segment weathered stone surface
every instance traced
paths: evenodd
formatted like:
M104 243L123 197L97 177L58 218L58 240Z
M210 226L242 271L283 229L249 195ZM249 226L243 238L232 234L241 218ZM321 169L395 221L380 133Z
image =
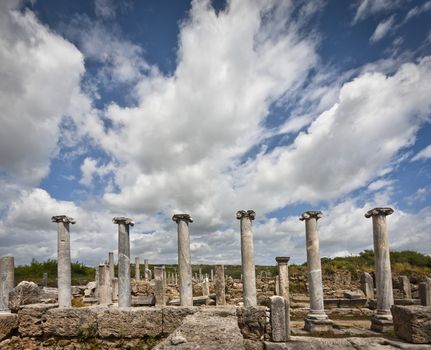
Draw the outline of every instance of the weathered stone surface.
M289 308L288 303L284 297L280 296L272 296L271 299L270 313L271 315L271 337L272 341L277 342L286 342L289 338Z
M266 307L261 307L240 307L236 309L238 321L238 325L242 334L244 338L254 340L262 340L266 332Z
M239 350L244 349L243 338L238 327L236 316L230 312L224 313L217 312L217 314L203 311L199 311L194 314L187 316L180 327L164 341L157 345L154 349L159 350L177 349L188 350L196 349L215 350L223 349L224 350ZM180 339L182 343L174 344Z
M162 334L162 309L148 308L105 308L97 311L97 319L99 334L102 338L110 337L127 338L134 338L146 336L150 336L154 337Z
M17 314L5 313L1 313L0 316L0 341L6 338L11 335L14 330L18 328L18 316Z
M162 324L162 334L170 334L174 332L182 323L185 317L192 314L196 313L199 309L195 307L164 307L162 310L163 323Z
M46 312L42 318L42 325L44 334L47 335L65 337L94 336L97 335L97 319L96 312L90 308L60 308L58 309L51 309Z
M13 311L17 311L21 305L26 305L31 304L40 303L42 298L42 292L41 288L39 288L37 284L33 282L22 281L10 292L9 297L9 308Z
M18 312L19 326L18 330L21 336L28 337L40 336L43 334L42 321L42 317L48 310L53 308L58 307L58 304L33 304L22 307Z
M419 306L415 305L409 306L398 306L394 305L391 309L392 315L393 315L394 331L397 337L413 343L431 343L431 307Z

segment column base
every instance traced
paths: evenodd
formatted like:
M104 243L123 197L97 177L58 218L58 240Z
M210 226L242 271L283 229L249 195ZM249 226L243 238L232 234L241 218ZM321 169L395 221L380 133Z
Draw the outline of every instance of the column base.
M377 332L382 333L390 331L393 331L393 324L392 315L373 315L371 318L371 325L370 329L373 331Z
M333 328L333 321L329 319L327 315L325 314L320 314L318 315L307 315L304 320L305 322L304 326L304 330L308 331L312 333L323 333L332 332Z

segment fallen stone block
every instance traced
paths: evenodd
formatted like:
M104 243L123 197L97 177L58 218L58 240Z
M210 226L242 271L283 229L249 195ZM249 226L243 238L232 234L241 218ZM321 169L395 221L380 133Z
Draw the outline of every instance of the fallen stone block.
M185 317L189 315L193 314L199 310L195 307L181 307L169 306L171 307L166 307L162 309L163 322L162 323L162 334L170 334L176 330L182 323Z
M421 306L416 305L410 306L403 306L393 305L391 309L393 318L394 330L396 336L409 342L418 344L431 343L431 307Z
M39 336L43 335L42 318L45 313L50 309L58 307L58 304L30 304L22 307L18 312L18 316L19 324L18 331L22 337L30 337Z
M21 281L9 294L9 308L13 311L17 311L22 305L26 305L31 304L40 303L42 298L42 290L35 282Z

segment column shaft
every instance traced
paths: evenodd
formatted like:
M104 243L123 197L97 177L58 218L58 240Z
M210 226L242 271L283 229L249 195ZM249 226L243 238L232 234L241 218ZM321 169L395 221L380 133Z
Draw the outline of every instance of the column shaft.
M225 280L224 269L224 265L216 265L215 268L215 279L216 299L216 305L226 305L225 290Z
M120 307L131 307L131 288L130 281L131 283L130 270L130 244L129 229L129 225L122 223L118 223L118 286L119 290L118 305Z
M14 288L14 257L10 256L0 258L0 312L9 312L9 295L10 291Z
M135 257L135 279L136 281L140 281L140 259L139 257Z
M111 280L115 277L115 269L114 254L113 252L109 252L108 255L108 259L110 276Z
M58 266L58 303L60 308L65 307L71 307L72 294L71 291L71 261L70 242L70 238L69 223L60 221L57 223L58 243L57 252L58 256L57 260Z
M191 258L190 251L190 240L188 224L185 220L178 220L178 262L179 270L180 292L180 306L193 306L192 276Z

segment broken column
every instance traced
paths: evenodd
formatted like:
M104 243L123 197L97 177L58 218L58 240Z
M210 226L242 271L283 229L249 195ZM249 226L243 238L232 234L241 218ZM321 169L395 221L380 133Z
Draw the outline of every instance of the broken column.
M140 259L139 257L135 257L135 279L136 281L140 281Z
M426 306L431 306L431 278L427 277L424 282L419 283L419 297L421 301L421 305Z
M290 334L289 325L289 308L288 304L287 299L281 296L272 296L270 299L270 308L271 330L271 340L274 342L285 342L289 340L289 332Z
M129 226L133 226L134 222L130 218L122 217L113 217L113 223L118 225L118 307L131 307L131 288L130 281L131 283L130 268L130 247Z
M217 306L222 305L226 305L225 290L225 280L224 269L224 265L216 265L215 268L215 280L216 300L216 304Z
M5 256L0 259L0 313L10 313L9 304L9 294L14 287L15 280L14 277L14 257L10 256Z
M203 280L202 287L203 292L203 296L205 296L209 297L209 280L207 275L206 275Z
M155 295L156 303L155 305L160 307L165 306L166 302L165 301L165 289L164 272L164 268L160 266L155 266L154 269L155 291Z
M60 215L51 217L52 222L57 223L57 238L58 236L57 247L58 293L58 303L60 308L67 307L71 307L72 294L71 291L71 264L70 241L70 224L75 224L76 221L72 218L65 215Z
M42 279L42 283L41 283L43 287L48 287L48 273L44 272L43 275Z
M279 288L278 286L279 292L277 295L279 295L283 297L287 300L289 300L289 283L288 264L290 257L276 257L275 259L278 265L278 276L279 276L278 280Z
M399 281L401 288L401 290L405 299L412 299L412 294L410 281L408 277L406 276L399 276Z
M243 291L244 307L257 306L256 289L256 282L254 258L253 236L252 227L252 222L255 218L255 212L252 210L241 210L236 213L236 218L240 220L241 242L241 255L243 279Z
M174 214L172 220L176 222L178 226L178 260L179 276L180 288L179 286L180 294L180 306L193 306L192 276L192 272L190 248L189 223L192 223L193 221L189 214Z
M151 271L149 269L149 261L148 259L144 259L144 266L145 270L144 277L146 281L147 281L151 280Z
M324 310L323 290L319 242L317 227L317 221L322 217L322 213L319 211L305 211L299 219L305 221L306 235L307 262L308 270L308 279L310 299L310 311L305 318L305 322L304 329L311 332L324 332L332 329L332 321L329 319Z
M108 305L112 303L112 282L110 274L110 271L108 266L104 264L100 264L98 267L98 271L99 271L98 275L99 295L99 304L104 305Z
M361 275L360 280L361 289L364 293L368 301L369 300L373 300L374 298L374 283L373 278L369 273L365 272L364 271Z
M391 307L394 303L390 260L388 236L386 221L386 216L393 214L393 209L389 208L374 208L366 213L364 217L368 218L372 217L373 229L374 251L374 258L375 268L377 309L376 313L371 319L371 329L378 332L384 332L391 329L393 324L392 320Z

